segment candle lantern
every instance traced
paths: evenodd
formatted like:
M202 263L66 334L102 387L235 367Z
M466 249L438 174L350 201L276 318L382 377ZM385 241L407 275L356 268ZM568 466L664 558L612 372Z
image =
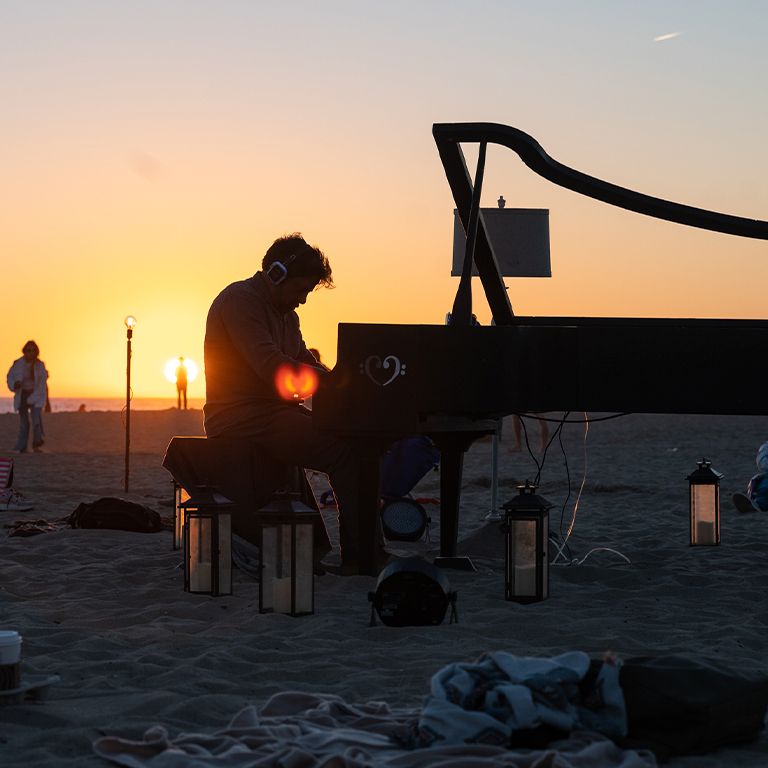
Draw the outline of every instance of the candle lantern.
M698 468L688 476L689 485L690 529L690 545L718 545L720 541L720 480L724 475L712 469L711 462L704 458L698 463Z
M199 487L192 490L191 497L179 505L184 517L183 541L184 555L184 588L187 592L217 596L232 594L232 564L231 560L232 542L231 514L233 503L211 487Z
M174 498L174 515L173 538L172 547L174 551L183 547L184 523L184 509L181 504L189 500L190 496L186 490L174 480L173 482Z
M259 613L275 612L298 616L314 613L314 572L313 568L314 532L314 512L300 500L299 493L291 489L276 492L267 504L257 512L257 532L260 554Z
M517 486L519 494L502 506L505 518L503 528L506 537L505 560L505 600L526 603L541 601L549 597L549 565L548 548L549 526L549 511L553 505L535 493L537 487L526 480L525 485Z

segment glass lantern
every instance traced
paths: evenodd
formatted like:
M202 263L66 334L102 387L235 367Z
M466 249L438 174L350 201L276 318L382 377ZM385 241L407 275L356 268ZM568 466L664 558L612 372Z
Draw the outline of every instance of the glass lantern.
M231 516L233 503L214 489L207 487L194 488L191 497L179 505L184 517L184 590L192 593L216 596L232 594L232 533Z
M700 462L696 462L699 467L688 476L689 486L690 546L705 546L720 545L720 484L723 474L712 469L711 462L704 458Z
M314 511L300 501L298 493L289 490L275 493L270 501L258 511L256 523L260 558L259 613L275 612L298 616L314 613Z
M173 543L173 550L175 550L183 548L184 520L184 509L181 504L189 500L190 496L186 490L174 480L173 482L174 498L174 512Z
M548 549L549 527L549 511L553 505L535 493L537 487L526 480L526 485L517 486L519 494L502 506L505 518L503 529L506 537L505 558L505 600L522 603L538 602L549 597L549 564Z

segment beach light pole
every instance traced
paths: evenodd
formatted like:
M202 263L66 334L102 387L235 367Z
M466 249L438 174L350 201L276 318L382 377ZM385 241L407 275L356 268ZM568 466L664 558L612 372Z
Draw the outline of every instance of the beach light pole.
M269 502L259 510L256 516L258 544L260 552L259 613L275 612L298 616L314 613L314 572L313 563L314 541L314 512L300 500L298 491L301 469L296 467L294 486L274 494Z
M506 520L503 526L506 541L505 554L505 600L523 603L540 602L549 596L549 562L548 549L549 527L549 510L554 506L536 493L537 487L526 480L525 485L517 486L519 494L502 506Z
M698 468L688 476L689 488L690 546L709 545L720 545L720 484L723 474L713 470L709 460L703 458L697 463Z
M129 315L123 320L127 330L126 375L126 411L125 452L125 466L124 489L127 493L129 489L129 466L130 444L130 412L131 390L131 360L132 352L131 348L133 329L137 323L135 316Z
M199 487L192 490L190 498L180 504L184 519L184 591L215 596L232 595L232 534L231 515L234 504L212 487Z

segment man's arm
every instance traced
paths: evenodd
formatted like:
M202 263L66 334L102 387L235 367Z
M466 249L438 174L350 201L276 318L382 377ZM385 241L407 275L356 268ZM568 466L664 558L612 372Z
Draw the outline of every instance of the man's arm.
M265 306L248 295L234 293L217 307L219 318L232 344L257 377L271 386L278 367L284 364L296 364L296 359L285 354L281 350L275 337L277 331L273 326L274 320Z

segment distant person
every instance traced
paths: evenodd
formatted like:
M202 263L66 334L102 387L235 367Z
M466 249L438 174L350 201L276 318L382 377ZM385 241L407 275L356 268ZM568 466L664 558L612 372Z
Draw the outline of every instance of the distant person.
M188 377L186 365L183 357L179 357L179 364L176 369L177 403L177 408L181 409L183 404L183 409L187 410L187 383Z
M546 420L540 417L541 413L536 413L539 428L540 444L540 453L544 451L547 445L549 438L549 428ZM513 415L513 423L515 439L515 445L511 450L517 452L522 451L522 421L521 416Z
M85 403L81 403L78 409L78 412L82 413L87 412L87 408Z
M48 395L47 385L48 373L44 364L39 358L39 346L31 339L22 347L23 356L14 361L7 375L7 385L14 394L14 409L18 411L20 416L20 427L15 449L21 453L27 452L31 420L32 427L32 447L35 452L42 452L44 437L42 418Z
M759 447L756 458L758 473L752 476L747 485L746 493L737 492L733 494L732 499L738 511L743 513L757 511L768 511L768 442L765 442Z

